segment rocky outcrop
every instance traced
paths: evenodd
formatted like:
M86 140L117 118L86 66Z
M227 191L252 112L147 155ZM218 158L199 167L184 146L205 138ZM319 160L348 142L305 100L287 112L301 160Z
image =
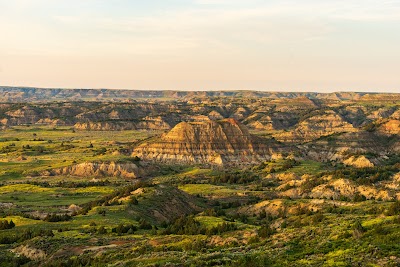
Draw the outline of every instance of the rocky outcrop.
M150 130L170 130L171 128L170 124L164 120L161 116L154 117L146 116L142 121L137 124L137 128L139 129Z
M237 109L231 117L237 120L242 120L249 115L249 111L246 109L242 107L241 107Z
M44 250L37 249L33 247L26 245L22 245L18 247L11 251L19 255L22 255L32 260L42 260L46 258L47 256L47 255Z
M81 207L74 204L72 204L68 207L67 211L72 214L76 214L77 213L81 210L83 209Z
M214 111L211 111L208 115L208 117L212 120L221 120L225 118L218 112L213 110Z
M352 106L347 106L341 109L339 109L338 113L342 116L354 126L357 127L361 125L366 122L366 117L367 109L363 106L359 105L356 105Z
M398 174L397 172L394 176L393 174L393 180L398 183L400 184L400 172Z
M395 108L380 108L378 109L373 111L366 117L369 119L374 120L378 119L387 118L393 114L395 110L393 109Z
M374 164L368 159L364 156L360 156L356 157L357 156L351 156L351 157L343 161L344 164L350 166L352 166L358 168L367 168L374 167Z
M132 130L136 129L136 125L135 123L123 122L85 122L83 123L79 122L74 125L75 130L97 131L106 131L127 130Z
M248 206L243 207L238 210L239 213L250 215L256 214L260 214L261 212L265 212L272 215L277 216L282 212L285 210L285 204L283 200L275 199L277 200L267 200Z
M347 122L340 116L333 111L328 111L323 114L310 117L302 121L298 124L294 130L274 135L277 140L284 142L308 142L319 138L324 136L328 136L336 133L351 132L357 132L357 129L353 127L354 126Z
M386 122L379 127L379 131L384 133L387 134L392 135L392 134L396 135L400 135L400 120L395 119L391 119Z
M26 106L16 110L12 110L4 113L10 117L10 121L15 121L15 123L20 124L32 124L36 122L36 121L40 119L40 114L32 107Z
M319 198L332 199L336 200L344 197L352 199L358 194L365 197L367 199L374 199L391 200L393 197L389 191L385 190L380 190L372 186L358 186L353 182L346 179L337 179L325 184L320 185L312 189L312 191L309 196L313 198Z
M274 123L273 119L269 116L262 113L254 113L245 120L244 123L246 123L247 127L258 130L275 130Z
M148 160L153 160L165 162L197 163L202 164L225 165L232 165L249 164L270 158L272 150L272 146L265 145L262 140L250 134L244 126L233 119L220 120L222 121L187 122L183 122L174 127L171 131L154 141L144 143L135 149L132 155Z
M277 112L273 113L269 113L258 111L246 118L243 122L246 126L252 129L261 130L265 130L269 131L278 130L288 129L295 125L298 121L298 117L295 113Z
M43 125L59 126L70 125L72 124L72 118L80 112L82 108L77 106L73 107L68 103L60 105L55 104L43 105L36 105L30 104L21 107L17 109L12 105L4 106L5 110L4 114L0 114L4 116L4 118L0 119L0 123L4 125L10 126L19 125L28 125L32 124Z
M386 155L400 151L400 143L395 143L396 139L378 134L377 132L359 131L357 132L336 134L327 138L322 138L309 143L303 144L299 147L305 157L321 162L325 162L329 161L336 162L342 162L348 159L352 155L365 155L370 154L370 161L374 164L378 164Z
M144 171L135 164L130 162L128 163L104 162L86 162L78 164L61 168L43 172L42 175L46 176L61 175L65 175L81 177L112 177L135 178L140 177Z
M137 121L110 120L94 122L86 119L86 122L79 122L74 125L75 130L99 131L111 131L134 130L167 130L171 129L171 125L160 116L154 117L147 116L137 122ZM112 116L118 116L114 112Z
M390 118L398 120L400 120L400 107L398 110L394 111Z

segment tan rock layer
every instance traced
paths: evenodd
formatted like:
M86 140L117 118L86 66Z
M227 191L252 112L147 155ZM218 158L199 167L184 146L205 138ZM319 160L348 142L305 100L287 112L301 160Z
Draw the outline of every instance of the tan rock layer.
M330 111L325 114L311 117L299 123L295 129L292 131L274 135L276 139L283 142L306 142L314 140L324 136L328 136L336 133L351 132L357 132L357 129L353 127L350 123L346 122L342 117L332 111Z
M231 164L252 163L263 159L270 158L271 150L257 138L251 135L245 127L233 119L225 119L227 120L215 121L194 122L188 123L184 122L179 124L166 134L159 139L151 143L146 143L135 149L133 154L144 159L163 161L172 161L188 163L207 163L220 165L227 164Z
M42 175L67 175L81 177L115 177L132 178L136 178L141 175L142 171L138 166L133 163L119 163L111 162L107 163L105 162L101 163L91 162L86 162L49 171L42 173Z

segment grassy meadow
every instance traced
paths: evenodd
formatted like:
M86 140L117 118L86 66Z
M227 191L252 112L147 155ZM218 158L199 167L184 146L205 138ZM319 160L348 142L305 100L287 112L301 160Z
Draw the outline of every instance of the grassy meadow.
M36 127L18 126L0 132L0 220L15 223L14 227L0 230L0 266L398 266L400 262L400 206L397 202L378 199L356 199L340 197L314 199L308 194L320 184L315 177L324 177L325 173L335 171L334 167L320 162L277 159L246 169L212 169L199 166L186 166L154 165L146 178L100 177L92 176L48 175L49 171L86 162L124 162L130 159L130 152L136 143L155 134L138 131L103 132L76 131L66 127ZM296 195L294 189L304 190ZM291 191L292 195L284 194L286 190Z

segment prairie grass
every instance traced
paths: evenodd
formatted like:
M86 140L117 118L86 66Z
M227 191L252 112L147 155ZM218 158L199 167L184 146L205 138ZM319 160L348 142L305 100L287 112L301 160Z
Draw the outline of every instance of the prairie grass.
M243 193L239 190L233 189L229 187L225 186L221 186L208 184L188 184L177 187L181 190L182 190L187 193L195 195L199 194L200 195L210 195L212 194L218 196L229 196L236 195L239 193Z
M0 194L13 193L19 192L26 193L40 193L44 192L49 193L54 193L55 191L54 189L50 188L46 188L34 185L28 184L13 184L11 185L5 185L0 187Z

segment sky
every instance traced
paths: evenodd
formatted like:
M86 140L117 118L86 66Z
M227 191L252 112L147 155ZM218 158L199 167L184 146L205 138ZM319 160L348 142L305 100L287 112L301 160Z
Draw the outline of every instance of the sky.
M331 92L335 91L400 92L400 0L206 0L0 0L0 85L63 88L90 88L192 90L254 90Z

